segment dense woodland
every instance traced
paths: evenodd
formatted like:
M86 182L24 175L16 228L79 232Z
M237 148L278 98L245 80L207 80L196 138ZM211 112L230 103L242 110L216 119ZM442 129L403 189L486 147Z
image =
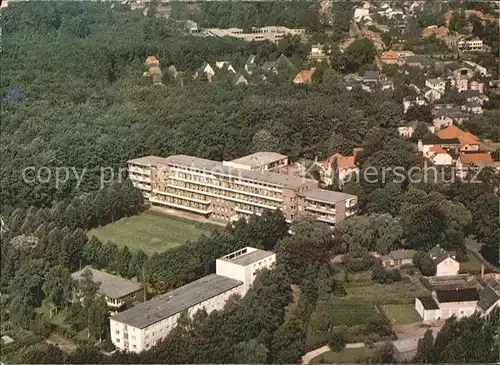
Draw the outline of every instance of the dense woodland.
M288 236L288 226L281 212L269 212L172 250L151 255L87 237L85 231L142 211L142 196L127 180L98 190L100 167L122 168L128 159L144 155L188 154L218 160L235 158L257 150L272 150L289 155L292 161L302 157L323 159L337 152L349 155L354 147L365 148L357 157L362 169L423 166L425 161L415 148L415 141L397 137L396 128L403 118L401 100L412 93L404 84L423 86L426 77L420 69L383 70L395 79L395 91L371 93L345 91L342 74L370 69L375 53L372 42L357 40L342 55L332 52L331 67L319 65L311 87L298 87L290 83L296 72L305 66L309 46L289 37L278 44L245 42L229 39L183 36L178 25L116 4L65 2L11 4L2 11L2 103L0 149L4 161L0 168L2 213L9 231L1 235L1 291L11 294L1 318L35 333L26 343L48 334L52 327L37 318L33 310L45 302L55 311L68 310L72 335L87 326L92 340L104 339L108 331L103 302L93 301L95 294L89 285L86 304L67 305L72 286L68 274L87 264L139 280L155 292L171 290L214 271L215 258L247 245L277 251L278 265L275 272L263 272L245 298L235 298L225 310L185 320L163 343L140 356L117 354L107 359L93 347L81 347L68 357L51 345L18 352L20 344L5 349L19 362L120 363L196 362L297 363L304 352L325 343L344 344L343 331L329 316L331 304L346 293L328 262L331 253L347 253L344 265L349 272L373 269L373 279L383 283L401 280L398 274L382 276L368 252L386 253L396 248L413 248L423 252L438 243L465 256L464 236L474 235L483 245L483 255L497 265L500 224L498 220L498 177L488 170L480 172L481 184L437 180L426 183L414 183L405 175L401 183L367 181L350 182L343 190L359 197L358 215L336 226L334 240L328 226L305 219L293 223L294 236ZM452 332L462 328L465 334L449 345L439 335L431 352L428 339L422 343L419 357L432 361L488 362L498 356L489 344L491 325L478 318L447 324ZM210 84L190 77L203 62L227 60L240 70L249 55L256 54L259 64L285 54L292 63L266 82L236 88L222 74ZM22 170L31 166L87 168L82 185L72 179L61 186L22 182ZM249 13L246 26L271 24L280 13L282 25L300 26L315 4L299 2L285 5L273 2L263 18ZM212 26L228 26L240 21L245 11L228 12L221 4L205 3L202 8L203 22ZM468 123L467 128L482 137L495 140L500 118L494 100L483 116ZM367 318L357 334L347 332L348 340L361 336L389 340L392 329L384 318ZM147 55L159 57L166 87L156 87L143 75ZM350 10L342 3L334 3L333 27L339 35L345 33ZM430 109L411 110L411 115L421 122L415 136L425 138ZM390 346L383 346L369 362L392 362ZM292 303L291 283L300 285L303 294L293 311L283 309ZM463 341L481 341L485 335L480 354L464 353ZM181 71L181 82L166 71L171 64ZM433 270L424 259L418 265L422 273ZM447 355L459 350L460 357L438 355L445 346Z

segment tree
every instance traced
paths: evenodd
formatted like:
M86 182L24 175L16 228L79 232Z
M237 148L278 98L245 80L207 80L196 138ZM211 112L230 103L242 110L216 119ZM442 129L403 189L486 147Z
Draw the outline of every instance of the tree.
M234 354L234 359L235 363L240 364L252 364L267 363L267 359L269 351L265 346L259 343L254 339L252 339L246 342L242 342L238 343L235 347Z
M274 335L271 348L272 348L273 362L277 364L290 363L297 363L300 361L305 349L305 330L304 325L298 317L293 316L283 323L277 330Z
M68 362L72 364L97 364L103 362L103 356L97 348L93 346L89 345L83 345L85 346L80 346L73 352L68 356Z
M341 57L342 62L345 72L350 73L357 72L359 68L363 65L372 63L376 54L376 50L372 41L366 38L361 38L354 41L344 52Z
M22 363L29 364L64 364L65 356L63 352L56 346L51 344L45 345L41 346L36 346L28 347L27 351L22 353L21 358Z
M449 28L451 31L456 32L462 34L466 34L467 30L468 22L464 12L462 8L459 10L454 12L452 18L450 19Z
M423 338L419 340L417 349L417 353L414 359L415 362L420 363L431 363L434 357L432 353L434 341L432 330L428 329L425 333Z
M279 143L278 139L273 136L270 132L264 129L261 129L255 133L252 139L252 151L254 152L269 151L273 151L278 152L279 148Z
M344 349L347 342L346 329L347 328L338 328L340 329L335 329L330 332L328 344L332 352L339 352L343 350Z
M89 308L87 309L88 313L88 320L89 336L97 340L101 341L105 333L108 324L109 312L107 306L106 299L102 296L97 296L93 301Z
M436 266L432 259L431 258L427 253L420 251L418 251L415 255L415 256L413 261L416 268L419 269L423 276L434 276L436 272Z
M70 270L59 265L50 269L45 278L42 288L46 296L46 300L50 303L50 317L52 318L53 313L52 309L59 310L65 307L73 294L73 285Z

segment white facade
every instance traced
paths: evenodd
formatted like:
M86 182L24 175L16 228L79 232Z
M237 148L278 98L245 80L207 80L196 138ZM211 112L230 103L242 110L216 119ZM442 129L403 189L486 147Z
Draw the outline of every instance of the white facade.
M434 276L449 276L458 275L459 269L459 262L458 262L451 257L447 258L436 265L436 275Z
M444 320L454 316L458 319L472 315L478 309L477 305L477 301L454 302L444 303L437 303L439 307L438 309L425 309L421 301L417 297L415 300L415 310L417 311L424 321L437 320Z
M449 166L453 165L453 160L452 156L447 153L436 153L431 156L430 155L430 159L434 165L439 166Z
M258 270L266 268L271 268L276 261L276 254L274 253L260 250L250 247L245 248L237 251L216 260L216 273L236 280L242 281L243 283L242 295L245 295L255 279Z
M110 317L110 330L112 342L118 350L125 351L140 352L150 348L166 337L169 332L175 327L182 312L179 312L171 316L163 319L145 328L137 328L114 320L113 317ZM243 286L241 285L208 300L197 304L187 309L189 316L193 316L198 310L205 309L208 314L215 310L221 310L224 306L229 297L236 294L243 295L242 290Z
M424 321L436 320L439 316L439 309L425 309L422 303L419 298L415 298L415 309L420 316L421 316Z

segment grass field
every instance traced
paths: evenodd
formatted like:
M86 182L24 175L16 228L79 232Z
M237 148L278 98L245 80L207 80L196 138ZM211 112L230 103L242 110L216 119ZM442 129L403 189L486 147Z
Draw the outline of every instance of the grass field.
M41 314L46 320L51 322L51 323L60 327L63 327L70 330L70 326L66 323L65 324L66 315L64 311L62 311L58 313L51 318L50 317L49 308L43 304L39 307L35 309L36 314Z
M219 226L201 223L150 211L147 211L139 215L125 218L118 221L99 228L88 231L89 238L94 235L103 242L111 241L120 246L127 246L132 251L140 249L149 254L155 252L161 252L183 244L188 240L193 241L204 233L209 234L214 228L218 230Z
M346 348L342 351L337 353L329 351L312 359L310 363L352 363L364 358L371 356L375 350L370 348L363 347L361 348Z
M405 305L405 304L401 305L397 304L395 305L382 305L380 306L385 313L391 320L392 325L402 325L417 322L422 320L421 318L415 310L412 304Z

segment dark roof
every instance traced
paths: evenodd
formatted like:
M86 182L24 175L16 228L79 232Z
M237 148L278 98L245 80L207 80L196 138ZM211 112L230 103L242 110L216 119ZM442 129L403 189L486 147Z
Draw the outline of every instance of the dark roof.
M449 257L453 257L452 258L456 257L456 253L452 251L449 252L443 249L438 245L434 246L429 252L429 255L436 265L440 263Z
M454 116L458 117L463 116L463 113L459 107L448 108L444 107L445 108L433 108L432 112L433 116Z
M408 56L405 58L405 62L408 63L417 63L415 62L425 63L429 61L429 58L425 56L419 55L416 55L412 56Z
M484 311L486 311L500 299L500 295L489 285L487 285L481 292L480 290L479 296L480 298L478 304L480 308Z
M390 255L394 260L411 259L415 256L415 251L413 250L408 250L400 249L402 250L398 250L392 251L391 250Z
M455 144L459 145L460 144L460 140L457 138L450 138L446 139L439 139L439 144Z
M436 295L437 299L440 303L455 302L475 301L479 300L479 296L478 292L476 288L470 288L466 289L446 290L436 290Z
M434 310L439 309L439 307L435 301L431 296L424 296L420 297L417 297L417 298L422 304L425 310Z
M92 281L98 285L98 292L110 298L118 299L141 290L141 286L139 283L128 280L121 277L93 269L90 267L85 267L85 268L71 275L74 282L77 283L83 279L83 274L87 268L92 272Z
M364 79L374 79L378 80L380 75L378 71L365 71L363 78Z
M124 324L139 328L143 328L160 321L200 303L230 290L242 284L243 282L223 276L211 274L181 287L161 295L148 301L141 303L123 312L114 315L109 318Z
M460 93L460 95L465 97L466 98L478 96L484 95L478 90L465 90Z

